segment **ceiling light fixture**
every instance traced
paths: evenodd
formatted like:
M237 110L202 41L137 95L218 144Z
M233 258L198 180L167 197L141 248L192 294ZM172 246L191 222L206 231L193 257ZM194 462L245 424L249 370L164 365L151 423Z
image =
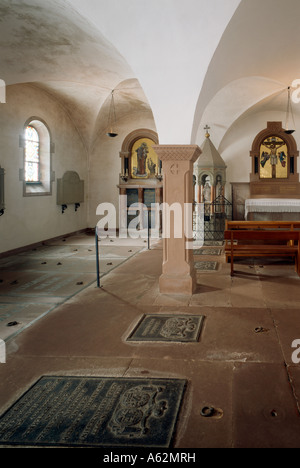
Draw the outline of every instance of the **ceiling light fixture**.
M111 95L111 99L109 112L108 123L108 129L107 136L110 136L108 137L113 138L117 136L118 134L116 131L116 116L114 98L114 90L112 90Z

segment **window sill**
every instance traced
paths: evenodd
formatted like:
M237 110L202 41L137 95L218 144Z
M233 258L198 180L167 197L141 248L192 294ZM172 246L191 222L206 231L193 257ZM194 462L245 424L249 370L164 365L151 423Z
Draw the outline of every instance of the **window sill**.
M51 192L49 192L49 187L48 190L42 182L38 183L31 183L25 182L24 185L24 196L34 196L51 195Z

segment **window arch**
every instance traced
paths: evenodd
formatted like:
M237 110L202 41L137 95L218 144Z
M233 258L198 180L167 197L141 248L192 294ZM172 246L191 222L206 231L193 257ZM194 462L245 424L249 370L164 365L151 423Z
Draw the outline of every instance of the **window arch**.
M46 124L41 119L35 118L31 118L24 124L24 133L21 140L24 153L24 159L23 174L22 178L24 186L24 196L39 195L52 195L52 182L54 179L54 175L52 172L52 163L51 159L53 150L50 133Z

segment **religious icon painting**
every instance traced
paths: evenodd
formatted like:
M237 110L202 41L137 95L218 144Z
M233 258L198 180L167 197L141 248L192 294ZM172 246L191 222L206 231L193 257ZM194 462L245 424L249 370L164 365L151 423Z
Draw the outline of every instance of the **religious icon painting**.
M288 177L288 150L286 142L281 138L277 136L272 136L265 139L262 143L260 149L260 179L283 179Z
M131 177L134 179L155 179L157 173L159 169L159 160L157 155L152 147L155 143L154 141L148 138L144 138L136 141L133 146L131 153Z

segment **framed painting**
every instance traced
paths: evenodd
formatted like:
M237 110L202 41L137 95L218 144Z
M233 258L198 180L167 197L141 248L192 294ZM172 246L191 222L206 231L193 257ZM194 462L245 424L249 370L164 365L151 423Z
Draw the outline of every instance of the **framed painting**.
M159 166L159 160L157 155L152 147L155 143L154 141L148 138L137 139L132 148L131 155L131 177L134 179L154 179L158 172Z
M279 179L284 179L288 178L288 150L287 145L283 139L277 136L271 136L273 137L266 138L261 145L260 150L260 179L270 179L274 178Z

